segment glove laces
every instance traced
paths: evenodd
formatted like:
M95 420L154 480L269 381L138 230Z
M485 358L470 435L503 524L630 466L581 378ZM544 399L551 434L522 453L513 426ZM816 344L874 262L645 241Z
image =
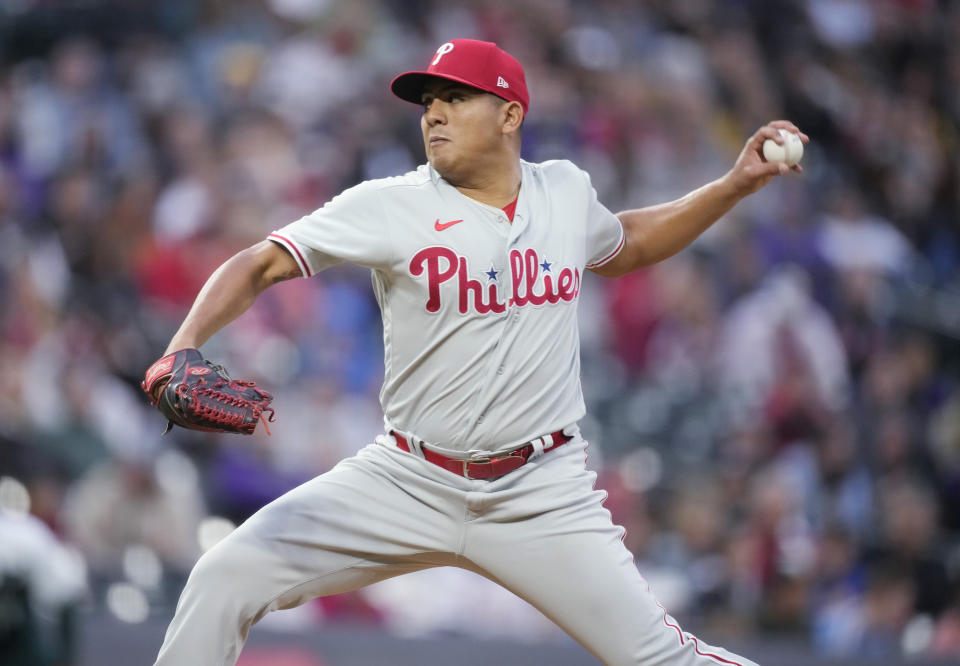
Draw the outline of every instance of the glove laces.
M275 410L269 406L268 396L251 381L218 379L209 387L205 379L199 379L192 387L182 383L176 387L176 394L188 403L184 406L198 416L214 424L227 425L253 432L255 424L247 423L245 417L245 410L249 409L254 420L258 420L263 423L268 435L270 435L268 422L275 420ZM245 398L222 391L225 386L241 392L252 388L259 400ZM205 396L207 400L201 400L199 396ZM264 413L269 413L265 419Z

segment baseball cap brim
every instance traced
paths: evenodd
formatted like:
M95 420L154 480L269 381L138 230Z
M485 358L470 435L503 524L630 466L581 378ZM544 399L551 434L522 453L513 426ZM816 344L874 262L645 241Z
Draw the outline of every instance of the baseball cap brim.
M396 96L405 101L420 105L422 101L423 94L428 84L434 80L443 80L458 83L477 90L490 93L505 99L494 90L480 87L474 83L462 78L450 75L441 75L420 71L412 71L398 75L391 83L391 90Z

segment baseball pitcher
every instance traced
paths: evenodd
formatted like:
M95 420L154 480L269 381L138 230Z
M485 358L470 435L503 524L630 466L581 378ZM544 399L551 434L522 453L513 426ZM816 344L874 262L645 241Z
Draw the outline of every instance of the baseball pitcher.
M599 202L587 174L566 160L530 164L520 158L522 124L530 103L522 65L493 43L457 38L438 47L424 71L402 73L390 84L397 97L422 106L421 128L428 163L405 175L360 183L225 262L208 280L163 357L147 371L143 388L174 425L248 433L272 418L271 397L251 382L234 380L196 351L210 336L243 313L266 288L287 279L312 276L345 260L369 268L383 320L385 376L381 394L385 432L355 455L264 507L198 561L185 587L155 664L166 666L235 664L250 627L267 613L427 567L458 566L485 576L533 604L606 664L748 666L753 662L692 637L660 606L634 564L585 464L585 443L576 424L586 413L580 385L577 307L586 270L613 279L679 252L740 200L792 167L762 160L761 147L767 137L781 143L779 128L807 137L788 121L770 122L750 137L729 173L673 202L613 214Z

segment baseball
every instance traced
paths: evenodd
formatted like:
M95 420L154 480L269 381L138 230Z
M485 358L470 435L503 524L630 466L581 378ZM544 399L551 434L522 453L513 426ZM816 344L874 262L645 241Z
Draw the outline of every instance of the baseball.
M763 155L766 161L771 162L784 162L789 166L793 166L799 163L803 155L803 143L798 135L783 129L779 129L779 132L784 141L783 145L776 143L773 139L768 139L764 141L762 148Z

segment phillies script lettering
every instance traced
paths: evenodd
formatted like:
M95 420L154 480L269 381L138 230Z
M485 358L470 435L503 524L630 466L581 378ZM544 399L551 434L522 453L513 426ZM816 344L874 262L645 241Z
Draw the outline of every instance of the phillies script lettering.
M578 296L580 287L580 269L562 268L554 274L548 270L541 271L541 260L535 250L511 250L509 256L510 272L512 279L512 294L507 302L502 301L498 281L484 285L478 280L469 277L467 259L448 248L435 246L418 251L411 260L409 270L413 276L418 277L425 274L428 282L428 297L425 307L428 312L438 312L441 307L441 284L456 279L459 292L459 312L464 315L471 310L480 314L503 313L510 306L541 305L545 303L555 304L561 301L571 302Z

